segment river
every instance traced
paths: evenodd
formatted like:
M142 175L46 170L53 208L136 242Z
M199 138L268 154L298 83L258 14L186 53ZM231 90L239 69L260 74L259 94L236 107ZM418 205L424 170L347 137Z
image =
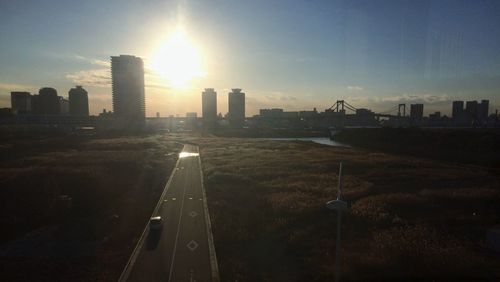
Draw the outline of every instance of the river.
M341 143L334 141L327 137L306 137L302 138L263 138L261 139L280 141L311 141L319 144L337 147L350 147L349 145Z

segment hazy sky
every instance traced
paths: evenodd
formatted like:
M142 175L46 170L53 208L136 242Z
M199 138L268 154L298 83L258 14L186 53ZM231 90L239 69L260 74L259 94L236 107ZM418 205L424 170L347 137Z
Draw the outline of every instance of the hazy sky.
M373 0L285 1L261 1L211 0L189 1L124 0L46 1L1 0L0 5L0 107L10 106L10 91L24 90L36 93L41 86L53 86L63 97L76 83L89 90L90 112L97 115L104 108L112 111L109 61L111 55L128 54L143 57L146 65L146 107L148 116L178 114L194 111L201 113L201 91L206 87L214 87L218 93L219 112L227 113L227 94L231 88L242 88L247 95L247 115L256 114L260 108L280 107L286 110L311 109L316 106L321 111L329 107L338 99L344 99L356 107L365 107L384 112L401 102L425 104L425 112L440 110L447 114L451 111L451 99L489 99L492 111L500 106L500 1L490 0L410 0L377 1ZM148 67L154 53L178 26L182 26L189 40L200 53L205 75L192 80L187 88L178 90Z

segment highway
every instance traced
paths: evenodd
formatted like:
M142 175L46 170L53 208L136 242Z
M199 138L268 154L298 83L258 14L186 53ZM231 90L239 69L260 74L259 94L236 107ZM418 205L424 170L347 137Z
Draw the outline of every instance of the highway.
M162 216L163 226L161 230L150 230L147 225L121 276L119 281L211 281L215 282L219 281L217 263L211 230L207 204L204 189L198 147L191 145L185 145L179 156L177 164L163 192L152 216Z

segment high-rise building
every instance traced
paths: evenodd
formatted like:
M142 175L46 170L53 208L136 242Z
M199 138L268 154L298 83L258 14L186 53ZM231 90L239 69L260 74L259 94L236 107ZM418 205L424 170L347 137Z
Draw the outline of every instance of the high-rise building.
M467 101L466 104L465 111L472 120L477 120L478 108L478 102L476 101Z
M38 100L39 112L40 114L45 115L56 115L60 114L60 100L58 95L56 89L48 87L44 87L39 90Z
M452 104L452 117L453 119L457 119L461 117L464 110L464 102L462 101L453 101Z
M138 57L127 55L111 56L112 91L113 95L113 109L114 115L118 118L132 122L132 125L138 123L138 125L143 125L145 121L145 98L144 75L144 69L142 59Z
M478 111L477 116L478 122L480 122L482 124L486 122L487 122L488 118L489 110L489 100L482 100L481 103L478 104Z
M69 114L75 116L89 116L88 94L86 90L81 86L76 86L75 88L71 88L68 93L69 97Z
M22 114L31 113L32 108L31 107L31 94L28 92L11 92L11 107L13 114Z
M424 106L423 104L411 104L410 107L410 119L415 121L420 120L423 118L423 114Z
M202 113L203 123L204 127L208 127L210 128L215 126L215 124L217 117L217 95L216 91L212 88L205 88L205 89L202 93Z
M59 113L63 115L67 115L69 114L70 104L68 99L62 98L64 97L59 96Z
M245 120L245 93L241 92L241 89L235 88L228 94L228 109L229 107L228 116L230 125L234 127L243 127Z

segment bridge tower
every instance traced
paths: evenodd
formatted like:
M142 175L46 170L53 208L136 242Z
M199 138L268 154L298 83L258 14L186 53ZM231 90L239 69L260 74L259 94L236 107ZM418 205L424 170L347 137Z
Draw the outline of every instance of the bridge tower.
M406 116L406 104L398 104L398 117L401 117L401 107L403 110L403 115L402 115L403 117Z
M337 100L334 106L332 107L335 112L345 112L344 105L344 100Z

